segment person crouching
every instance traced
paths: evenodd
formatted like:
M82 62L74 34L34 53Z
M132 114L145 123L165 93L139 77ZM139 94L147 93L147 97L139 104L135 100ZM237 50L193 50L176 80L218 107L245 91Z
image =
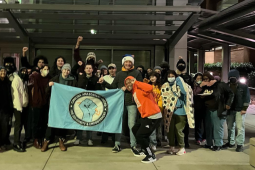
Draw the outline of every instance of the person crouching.
M125 80L125 84L126 90L131 91L132 91L133 96L140 114L141 114L141 117L137 122L132 129L132 131L136 138L137 142L139 142L142 150L138 156L147 156L140 162L145 163L150 163L156 161L156 157L149 146L149 138L153 131L159 127L162 118L162 114L159 108L157 103L155 101L153 93L153 89L152 85L151 85L137 81L134 77L130 76L128 76Z

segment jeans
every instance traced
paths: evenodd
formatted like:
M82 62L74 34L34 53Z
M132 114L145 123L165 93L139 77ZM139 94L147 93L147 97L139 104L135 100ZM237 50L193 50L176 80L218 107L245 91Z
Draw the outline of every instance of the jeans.
M150 137L150 144L156 146L157 146L157 141L156 134L156 130L154 130L150 136L149 139ZM160 125L159 127L161 128Z
M194 113L195 121L195 137L196 141L201 141L206 138L205 127L205 111L201 109L195 109L195 115Z
M136 145L136 139L132 131L133 126L135 125L137 114L137 106L135 105L131 105L129 106L124 106L124 112L123 117L126 114L128 114L128 124L130 135L130 139L131 147L137 146ZM115 134L115 145L120 145L121 137L122 134Z
M81 130L77 130L77 139L81 141L83 139L83 135L82 137L83 131ZM87 140L92 140L92 131L86 131L86 136Z
M237 132L236 141L237 145L243 145L245 140L245 120L246 114L241 115L241 113L236 111L230 111L230 115L227 116L228 135L228 140L231 145L235 145L235 125L237 128Z
M217 109L216 111L208 110L207 108L206 113L206 137L207 145L209 146L213 146L213 140L214 138L214 142L215 146L220 146L220 148L223 144L224 130L223 124L224 126L225 119L223 119L219 118L217 114Z
M175 146L175 139L177 139L178 147L179 145L182 149L185 145L184 140L184 135L183 131L186 125L187 121L187 116L185 115L177 115L173 114L172 117L170 124L169 131L167 135L168 135L169 143L170 146Z

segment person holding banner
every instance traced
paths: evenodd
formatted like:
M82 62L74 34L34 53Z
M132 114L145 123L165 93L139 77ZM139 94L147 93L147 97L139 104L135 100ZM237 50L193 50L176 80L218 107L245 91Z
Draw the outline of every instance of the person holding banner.
M78 87L87 90L102 90L102 88L100 84L98 84L98 82L99 78L94 75L93 72L93 65L88 63L87 63L84 70L85 72L85 74L80 73L78 77ZM87 134L88 146L93 146L92 135L92 131L87 131ZM77 145L79 145L81 140L82 140L82 132L83 131L79 130L77 132L77 138L74 144Z
M102 76L101 78L100 78L98 83L100 83L104 86L109 89L115 89L117 88L125 90L124 107L124 111L123 118L127 113L128 115L128 124L130 135L130 139L131 149L134 155L140 155L140 152L137 150L136 145L136 139L132 131L133 126L135 125L137 114L137 109L136 104L133 99L132 93L130 91L126 91L123 87L125 87L124 83L125 79L129 76L133 76L137 80L142 82L143 80L141 73L138 70L134 69L134 56L130 54L125 54L123 57L122 62L123 68L122 66L122 71L118 72L112 84L107 83ZM121 137L122 134L115 134L115 145L113 149L112 150L113 153L117 153L121 151L120 145Z
M153 86L146 83L136 81L135 77L129 76L125 79L125 86L128 91L132 92L132 94L136 103L138 109L141 115L141 117L134 126L133 125L132 131L140 145L142 150L139 155L134 155L137 156L147 156L140 162L145 163L150 163L156 161L156 157L149 146L150 136L160 125L160 123L162 119L162 114L160 109L156 101L155 100L153 90Z
M62 72L61 74L56 76L50 80L48 88L46 89L47 93L51 93L51 87L55 84L53 83L57 83L69 86L76 87L77 87L77 82L74 77L70 75L71 69L71 67L69 63L65 63L67 64L64 64L61 70ZM45 138L46 138L41 149L42 152L44 152L48 150L48 146L50 142L51 139L54 139L55 135L59 137L59 147L61 151L66 151L67 149L68 148L64 145L64 141L66 137L66 129L62 129L56 128L47 127Z

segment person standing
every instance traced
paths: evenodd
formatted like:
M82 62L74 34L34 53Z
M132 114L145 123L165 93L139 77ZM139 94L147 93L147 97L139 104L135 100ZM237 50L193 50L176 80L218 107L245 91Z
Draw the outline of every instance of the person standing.
M85 66L85 74L80 73L78 77L78 87L87 90L102 90L102 88L100 84L98 82L99 78L93 74L93 65L87 63ZM81 130L77 130L77 138L75 142L74 143L75 145L79 145L82 140L82 135L83 131ZM88 146L93 146L92 135L92 131L86 131L87 136L87 142ZM83 67L82 65L81 67Z
M53 83L57 83L70 86L75 87L77 86L77 82L74 77L70 75L71 69L71 67L69 63L65 63L61 68L62 72L61 74L54 77L50 80L48 88L46 89L47 93L51 93L51 87L55 84ZM58 136L59 140L59 147L61 151L66 151L67 149L67 148L64 144L64 139L65 141L67 131L66 129L62 129L56 128L47 127L45 138L41 151L44 152L48 150L48 146L50 142L50 140L55 138L55 136Z
M249 106L250 100L250 92L247 85L245 84L241 84L239 81L240 75L238 70L234 69L235 70L230 70L228 77L229 78L229 82L228 84L235 96L234 99L233 104L232 104L227 117L228 135L228 141L224 146L223 144L223 148L231 148L235 147L235 143L237 143L236 153L237 152L242 152L245 139L245 122L246 112ZM235 125L237 128L237 134L235 137Z
M124 81L128 76L130 76L134 77L137 81L143 81L141 73L138 70L134 69L134 58L131 54L127 54L123 56L122 63L123 66L121 71L117 73L117 74L112 84L107 83L102 76L99 80L99 83L104 84L102 85L109 89L114 89L118 88L120 89L125 86ZM127 113L128 117L128 124L130 136L130 141L131 149L134 154L135 155L139 155L140 153L137 149L136 139L132 131L132 129L136 121L137 113L137 108L136 104L133 99L132 93L131 92L126 90L125 92L124 107L124 111L123 116L124 118ZM121 151L120 143L122 134L115 134L115 145L113 149L112 150L113 153L117 153Z
M5 144L6 146L6 141L9 140L9 129L8 131L10 119L12 115L13 109L13 105L11 91L11 82L8 78L7 75L7 71L5 67L1 66L0 67L0 95L1 93L0 102L0 152L2 152L6 150Z
M224 131L223 125L225 121L227 116L227 112L230 108L233 102L234 96L233 92L231 90L227 84L223 82L217 82L211 74L207 72L203 74L203 81L200 86L203 88L202 94L205 90L212 91L212 94L209 95L202 98L205 104L206 108L206 113L205 117L206 121L206 140L207 144L204 146L207 148L213 149L215 151L220 151L223 145L223 141ZM215 146L213 148L213 138Z
M14 60L14 58L10 57L6 57L4 60L4 65L7 71L7 76L8 74L9 79L12 83L11 84L11 90L13 102L14 114L15 119L14 126L14 137L13 150L17 151L18 152L24 152L26 151L24 147L22 147L21 142L21 138L22 122L23 118L21 118L25 115L22 115L23 107L26 107L27 102L28 104L28 100L25 90L24 92L24 87L23 83L21 79L15 71L16 71L16 66Z
M38 149L41 149L43 141L47 126L48 119L49 103L49 96L46 91L47 86L48 88L49 80L52 78L48 75L50 67L48 65L44 65L40 70L40 74L36 72L35 72L30 76L29 85L33 90L32 91L32 101L31 105L33 110L32 119L33 134L34 142L34 147Z
M51 69L50 68L49 76L53 78L54 77L61 74L61 71L63 66L66 62L65 58L61 56L60 56L56 58L55 59L54 63L53 65Z

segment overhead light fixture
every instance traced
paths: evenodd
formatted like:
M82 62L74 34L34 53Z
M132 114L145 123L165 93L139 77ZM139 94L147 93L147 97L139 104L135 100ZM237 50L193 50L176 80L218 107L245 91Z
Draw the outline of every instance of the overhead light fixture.
M228 46L236 46L236 44L231 44Z
M96 34L96 30L92 29L90 30L91 34Z

